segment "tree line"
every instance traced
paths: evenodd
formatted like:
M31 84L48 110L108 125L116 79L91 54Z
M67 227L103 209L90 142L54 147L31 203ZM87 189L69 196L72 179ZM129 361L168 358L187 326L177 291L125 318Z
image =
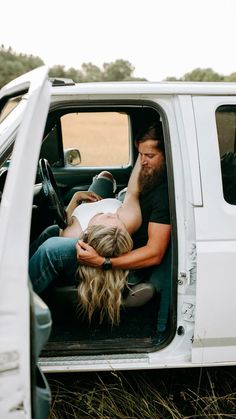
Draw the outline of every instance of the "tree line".
M66 69L64 65L55 65L49 69L49 77L60 77L73 79L76 82L82 82L117 81L146 81L146 78L139 78L132 76L135 69L129 61L121 59L117 59L116 61L108 63L104 63L101 68L91 63L83 63L80 69L72 68ZM40 57L14 52L11 47L6 48L3 44L0 48L0 88L11 80L24 73L44 64L43 60ZM236 82L236 72L226 76L217 73L210 68L203 69L197 68L192 71L184 75L180 78L172 77L166 77L165 81L219 81Z

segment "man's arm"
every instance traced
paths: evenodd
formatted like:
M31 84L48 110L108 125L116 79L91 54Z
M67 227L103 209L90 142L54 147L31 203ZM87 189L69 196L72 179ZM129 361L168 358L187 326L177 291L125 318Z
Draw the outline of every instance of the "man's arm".
M130 269L138 269L160 264L165 254L169 243L171 231L171 226L168 224L160 224L151 222L148 226L148 241L146 245L140 248L136 249L117 257L111 258L113 268ZM104 257L100 256L90 245L80 241L76 244L77 256L78 260L87 265L95 267L101 267L104 261Z

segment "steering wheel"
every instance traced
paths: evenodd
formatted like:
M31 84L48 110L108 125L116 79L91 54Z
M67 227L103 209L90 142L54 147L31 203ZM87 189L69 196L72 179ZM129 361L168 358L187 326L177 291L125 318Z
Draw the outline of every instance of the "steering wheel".
M43 191L49 203L49 207L52 211L55 219L59 227L63 229L67 226L67 217L62 198L54 176L48 160L41 158L39 161L39 173L41 178Z

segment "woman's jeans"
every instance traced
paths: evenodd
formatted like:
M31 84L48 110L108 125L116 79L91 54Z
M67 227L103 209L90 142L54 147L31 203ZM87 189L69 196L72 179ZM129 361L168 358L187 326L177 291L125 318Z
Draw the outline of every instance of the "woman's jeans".
M34 255L30 258L29 265L29 275L35 292L39 294L47 288L50 284L55 282L59 284L62 280L69 284L74 283L75 274L77 266L76 245L78 239L70 238L58 237L59 230L58 226L51 226L46 229L32 245L30 251L30 253Z

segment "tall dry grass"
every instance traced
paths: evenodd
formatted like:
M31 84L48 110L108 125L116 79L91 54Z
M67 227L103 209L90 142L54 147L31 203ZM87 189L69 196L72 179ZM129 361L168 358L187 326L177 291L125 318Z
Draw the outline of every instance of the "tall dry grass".
M232 418L236 418L236 391L235 386L236 368L232 367L216 368L143 371L88 373L68 374L57 376L49 376L49 381L52 391L53 400L49 419L83 418L106 419L151 419L161 419Z

